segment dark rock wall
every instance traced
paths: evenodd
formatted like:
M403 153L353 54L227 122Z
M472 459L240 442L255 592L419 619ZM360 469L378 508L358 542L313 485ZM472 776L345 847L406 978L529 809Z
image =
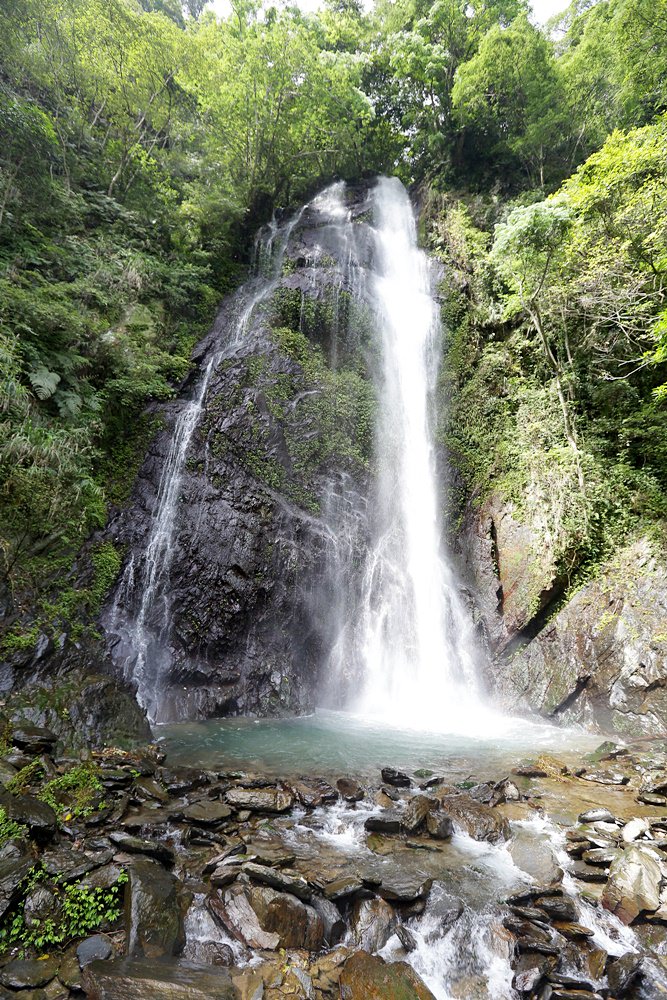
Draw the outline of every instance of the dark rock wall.
M310 710L347 601L354 601L354 581L343 596L335 567L347 566L365 543L364 508L372 438L372 392L367 375L373 352L364 311L351 294L349 249L320 212L306 209L290 238L275 289L256 309L240 341L217 366L209 383L203 414L192 439L181 486L168 585L171 625L167 640L163 719L254 713L269 715ZM110 522L107 535L126 550L126 559L140 559L155 509L161 474L181 400L162 408L166 426L155 438L140 472L130 504ZM131 653L118 626L118 604L122 614L134 614L141 594L115 592L103 618L116 671L131 673ZM223 304L214 328L196 352L200 367L234 335L244 298L238 293ZM363 267L367 190L363 187L346 192L354 216L359 219L355 267Z

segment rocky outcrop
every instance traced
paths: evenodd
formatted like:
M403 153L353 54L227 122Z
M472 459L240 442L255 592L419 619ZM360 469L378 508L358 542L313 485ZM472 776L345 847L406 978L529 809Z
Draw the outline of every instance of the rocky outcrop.
M181 398L156 410L164 425L151 444L127 509L116 513L105 534L127 553L121 580L103 616L110 651L118 672L130 677L137 645L128 638L126 617L137 616L145 585L144 548L149 538L177 420L200 389L202 373L210 363L213 368L181 478L168 568L155 609L148 609L146 626L152 648L165 647L160 693L161 719L255 713L269 715L308 711L341 614L340 601L355 601L353 576L346 591L335 585L336 568L363 544L367 464L371 443L372 391L366 377L366 330L363 311L352 300L349 272L364 265L368 188L347 188L348 202L359 232L354 259L350 264L350 243L343 246L331 218L314 204L303 211L296 225L275 230L259 255L273 253L268 276L260 275L224 302L212 331L194 352L198 367L184 387ZM270 268L281 267L279 248L287 240L282 270L272 278ZM168 602L168 629L158 620ZM344 516L347 530L338 530Z
M520 523L511 506L494 496L474 515L470 513L462 539L462 553L470 585L475 592L481 630L493 659L488 682L503 705L510 710L537 712L553 720L628 734L667 733L667 565L648 539L638 539L625 547L560 608L566 584L537 525Z

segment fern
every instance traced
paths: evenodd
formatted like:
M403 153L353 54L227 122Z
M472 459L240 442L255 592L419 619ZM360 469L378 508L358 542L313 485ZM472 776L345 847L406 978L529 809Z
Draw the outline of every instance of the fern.
M28 377L34 389L37 396L40 400L45 400L51 397L56 391L61 380L58 374L41 366L34 371L28 373Z

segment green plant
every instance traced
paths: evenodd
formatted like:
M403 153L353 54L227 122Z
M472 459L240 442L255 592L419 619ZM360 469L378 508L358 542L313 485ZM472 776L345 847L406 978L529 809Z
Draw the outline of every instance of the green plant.
M31 784L39 779L44 774L44 767L40 760L36 758L17 772L6 785L7 790L14 794L19 794L25 791Z
M19 904L4 921L0 928L0 944L6 947L19 946L23 955L30 949L38 953L67 946L71 942L115 923L121 915L123 886L128 882L127 873L123 870L114 884L107 888L90 888L79 882L63 884L60 878L50 879L44 869L35 867L24 881ZM54 910L58 911L58 916L27 924L24 915L25 900L33 888L40 883L47 883L55 898Z
M0 806L0 846L2 846L9 840L16 838L21 838L26 836L28 832L27 827L9 818L4 807Z
M85 818L103 805L99 798L104 789L100 779L100 770L94 762L87 762L71 768L62 775L49 781L38 793L40 800L51 806L58 816L64 814L70 818Z

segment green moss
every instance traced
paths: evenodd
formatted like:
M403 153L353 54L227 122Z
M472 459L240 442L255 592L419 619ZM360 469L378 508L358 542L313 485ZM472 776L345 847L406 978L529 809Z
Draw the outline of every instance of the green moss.
M49 805L59 817L72 818L85 818L104 804L99 801L104 789L103 788L100 769L93 763L86 763L69 768L63 775L48 781L38 793L38 798Z

